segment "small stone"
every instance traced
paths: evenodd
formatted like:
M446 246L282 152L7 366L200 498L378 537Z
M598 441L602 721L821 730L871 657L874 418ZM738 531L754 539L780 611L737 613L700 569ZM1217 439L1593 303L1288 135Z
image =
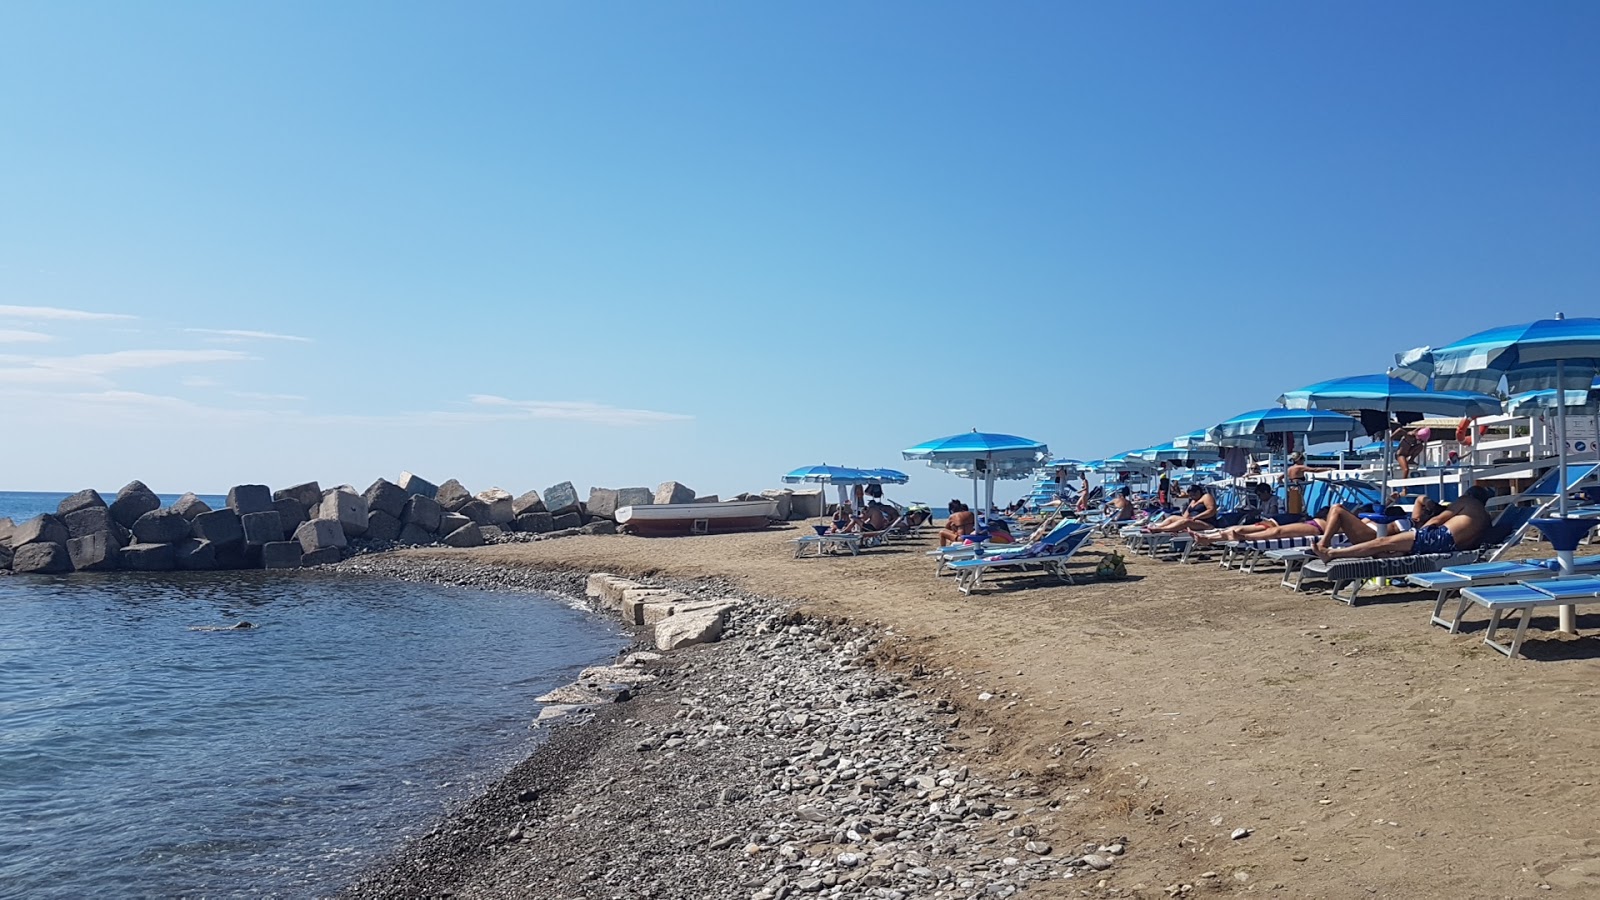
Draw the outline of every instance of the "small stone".
M733 845L737 839L737 835L730 835L712 841L708 846L710 850L720 850L725 849Z
M1042 856L1050 854L1052 847L1048 843L1032 841L1025 843L1025 850L1032 853Z
M1241 827L1233 830L1230 836L1230 840L1240 840L1252 834L1251 829Z
M1095 854L1087 854L1082 857L1083 864L1096 871L1102 871L1111 867L1113 863L1112 858Z

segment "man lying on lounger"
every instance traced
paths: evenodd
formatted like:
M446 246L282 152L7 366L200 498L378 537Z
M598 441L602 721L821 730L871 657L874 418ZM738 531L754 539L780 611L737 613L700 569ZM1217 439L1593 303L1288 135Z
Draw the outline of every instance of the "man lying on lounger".
M1470 489L1441 512L1412 530L1381 536L1372 525L1341 506L1336 505L1330 510L1326 528L1314 551L1319 558L1326 561L1349 558L1367 558L1424 554L1438 554L1475 549L1491 525L1491 518L1484 504L1494 494L1490 489L1479 486ZM1329 546L1338 533L1349 538L1351 546L1336 549Z

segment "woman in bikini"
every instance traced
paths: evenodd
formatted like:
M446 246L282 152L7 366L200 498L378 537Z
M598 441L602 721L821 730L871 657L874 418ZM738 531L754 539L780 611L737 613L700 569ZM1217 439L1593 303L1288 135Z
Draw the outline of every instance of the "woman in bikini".
M1191 531L1211 529L1218 511L1215 498L1201 486L1197 484L1189 486L1187 494L1189 501L1182 514L1165 520L1150 528L1152 533L1173 533L1186 530Z

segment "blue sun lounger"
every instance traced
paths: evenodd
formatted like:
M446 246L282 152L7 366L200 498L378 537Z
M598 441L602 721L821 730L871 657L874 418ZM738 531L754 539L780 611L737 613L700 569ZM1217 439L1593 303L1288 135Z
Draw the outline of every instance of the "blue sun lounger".
M1512 659L1521 652L1528 625L1535 609L1545 606L1579 605L1583 603L1600 601L1600 577L1590 575L1465 589L1461 592L1463 612L1467 606L1474 604L1485 607L1490 613L1490 622L1483 641L1486 645ZM1515 634L1509 645L1495 640L1498 629L1504 624L1507 614L1518 618ZM1458 613L1456 620L1458 626L1462 614Z
M1554 559L1489 562L1443 568L1440 572L1412 574L1406 579L1411 585L1439 591L1429 621L1446 628L1452 633L1457 633L1462 615L1470 604L1463 602L1453 619L1443 619L1443 610L1451 596L1463 589L1556 579L1561 574L1558 561ZM1587 556L1574 559L1574 574L1587 575L1600 575L1600 556Z
M1074 583L1071 575L1066 570L1066 565L1079 550L1090 543L1093 528L1082 526L1074 530L1064 532L1054 544L1047 544L1045 540L1011 552L999 551L983 557L951 562L947 566L957 573L958 589L964 594L970 594L980 583L986 572L1008 569L1020 572L1035 569L1051 573L1070 583Z
M927 555L936 560L936 575L942 575L951 562L994 554L1007 554L1021 552L1041 543L1051 547L1074 531L1081 528L1092 529L1092 526L1067 518L1059 523L1036 542L1021 544L1000 544L985 542L970 544L955 544L927 551Z

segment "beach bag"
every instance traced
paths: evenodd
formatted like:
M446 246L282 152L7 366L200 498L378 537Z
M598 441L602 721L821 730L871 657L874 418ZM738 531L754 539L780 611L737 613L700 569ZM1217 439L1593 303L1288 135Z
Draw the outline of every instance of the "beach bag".
M1102 580L1117 580L1127 577L1127 570L1125 561L1122 555L1116 552L1111 552L1104 555L1095 569L1095 578Z

